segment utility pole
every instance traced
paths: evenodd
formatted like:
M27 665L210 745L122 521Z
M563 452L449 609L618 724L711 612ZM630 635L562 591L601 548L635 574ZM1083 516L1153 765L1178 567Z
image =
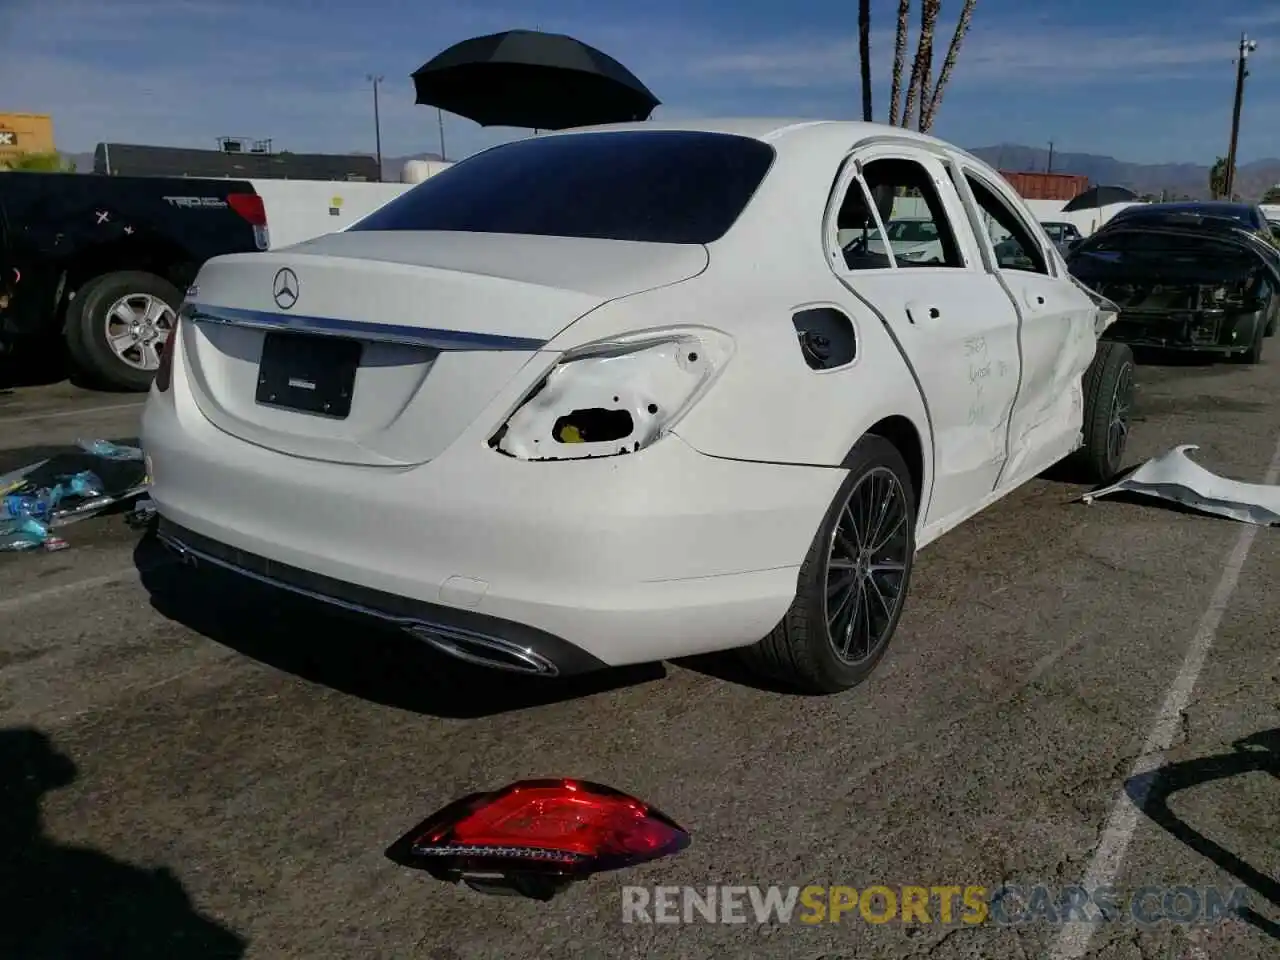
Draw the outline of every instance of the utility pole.
M368 74L366 78L372 84L375 126L376 150L378 177L379 182L383 181L381 144L380 133L380 122L378 88L380 84L384 81L384 77L380 75Z
M445 149L445 140L443 119L442 108L437 108L440 145L440 155L441 161L447 160Z
M1046 172L1048 173L1052 173L1052 169L1054 153L1054 141L1050 140L1048 143L1049 150L1048 151L1048 156Z
M1226 162L1225 181L1225 199L1230 200L1234 195L1234 180L1236 168L1236 159L1245 79L1248 75L1247 60L1249 53L1256 49L1258 42L1248 39L1247 34L1242 33L1240 42L1234 98L1230 143Z

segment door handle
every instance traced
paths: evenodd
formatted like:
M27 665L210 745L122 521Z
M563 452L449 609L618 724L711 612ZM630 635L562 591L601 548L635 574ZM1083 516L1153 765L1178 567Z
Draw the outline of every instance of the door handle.
M936 306L922 304L918 302L907 303L906 309L908 320L914 325L919 325L939 320L941 316L940 309Z

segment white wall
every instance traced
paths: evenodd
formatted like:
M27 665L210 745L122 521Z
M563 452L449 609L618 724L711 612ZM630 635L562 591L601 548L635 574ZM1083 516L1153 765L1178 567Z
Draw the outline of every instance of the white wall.
M411 188L413 184L327 181L281 180L250 180L264 201L272 249L291 245L329 233L338 232Z

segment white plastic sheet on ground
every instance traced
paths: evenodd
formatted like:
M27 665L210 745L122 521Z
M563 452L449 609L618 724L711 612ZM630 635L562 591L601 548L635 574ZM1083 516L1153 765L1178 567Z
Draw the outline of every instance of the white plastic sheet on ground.
M1172 501L1196 511L1263 526L1280 525L1280 485L1248 483L1220 477L1192 461L1186 453L1199 448L1195 445L1183 445L1147 462L1118 482L1079 498L1087 503L1104 496L1125 492Z

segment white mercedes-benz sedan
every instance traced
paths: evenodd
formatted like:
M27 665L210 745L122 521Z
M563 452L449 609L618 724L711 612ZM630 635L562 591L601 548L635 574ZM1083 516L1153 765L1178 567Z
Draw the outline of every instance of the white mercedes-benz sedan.
M1134 365L1127 347L1097 341L1113 306L1075 282L1029 208L991 166L939 140L891 127L860 123L735 120L594 126L488 148L424 182L344 231L276 251L213 258L189 291L144 412L143 433L162 540L183 556L388 621L447 654L495 667L551 676L740 647L760 669L815 693L851 688L882 658L902 613L916 551L1068 456L1100 480L1119 469L1128 429ZM908 215L937 229L939 257L913 263L867 241ZM994 220L1015 241L1011 255L998 259L984 225Z

